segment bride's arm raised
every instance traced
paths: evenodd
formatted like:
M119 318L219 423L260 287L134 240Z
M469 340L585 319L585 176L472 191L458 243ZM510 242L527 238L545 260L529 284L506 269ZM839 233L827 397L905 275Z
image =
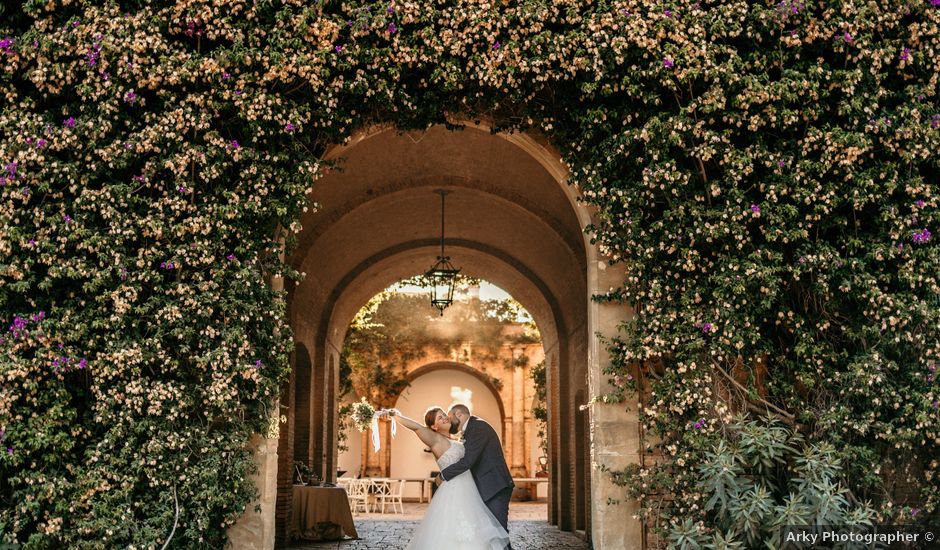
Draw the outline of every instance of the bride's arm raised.
M416 434L429 448L434 449L435 444L438 444L444 437L429 428L425 425L403 415L396 409L392 409L388 411L388 416L397 418L399 423L409 429L413 430Z

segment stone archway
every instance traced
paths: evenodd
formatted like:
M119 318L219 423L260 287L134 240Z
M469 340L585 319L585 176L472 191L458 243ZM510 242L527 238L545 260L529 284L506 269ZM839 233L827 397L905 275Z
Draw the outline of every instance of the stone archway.
M497 430L505 450L509 450L506 446L507 440L505 431L507 412L503 396L488 376L479 370L463 363L441 361L423 365L409 372L408 379L412 384L399 395L395 405L407 415L420 421L428 406L434 405L446 408L451 404L450 389L455 385L472 392L471 405L474 413L488 422ZM438 469L432 455L424 452L425 446L416 438L409 434L403 437L400 432L397 439L389 443L390 457L389 474L393 477L423 477ZM418 496L416 485L407 488L409 497Z
M335 404L326 401L336 382L337 361L350 319L367 300L393 282L424 272L437 256L440 226L438 188L449 188L446 237L447 252L467 275L484 278L505 289L531 313L542 333L547 365L550 465L553 489L549 497L549 521L563 530L577 531L601 547L640 547L640 522L623 520L633 514L630 505L608 506L608 497L623 498L622 492L590 466L598 461L615 468L638 462L639 436L635 415L623 413L622 407L593 407L579 413L588 396L602 394L607 380L602 371L610 359L598 335L612 336L628 312L621 307L593 302L591 296L622 284L623 273L609 266L582 232L592 217L566 182L566 169L555 152L528 134L493 134L480 126L456 131L434 126L423 132L400 133L390 128L372 128L330 151L327 159L342 159L342 169L317 180L311 197L321 208L302 217L303 230L290 263L307 276L303 282L289 287L288 313L298 342L313 351L313 381L320 381L324 424L335 425ZM278 540L285 540L290 507L290 479L279 475L277 511ZM294 456L292 435L279 439L279 470ZM312 454L335 458L335 438ZM292 406L282 433L292 434L297 420ZM323 470L323 477L332 479L334 472Z
M506 416L506 411L502 396L500 394L500 389L496 387L492 380L479 370L463 363L452 361L436 361L434 362L425 364L418 368L408 372L407 377L408 381L412 382L422 376L431 372L442 370L452 370L461 372L477 379L490 393L494 398L497 404L499 411L499 418L501 422ZM497 429L501 428L502 421L500 425Z

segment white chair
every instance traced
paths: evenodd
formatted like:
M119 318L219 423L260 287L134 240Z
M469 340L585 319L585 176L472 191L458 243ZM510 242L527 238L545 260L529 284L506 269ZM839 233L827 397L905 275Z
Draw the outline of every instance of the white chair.
M352 513L357 513L361 508L363 512L369 513L368 498L368 492L369 482L366 480L351 479L346 490Z
M369 480L371 484L368 490L368 495L370 502L370 507L373 512L377 511L385 498L390 492L390 480L387 478L372 478Z
M386 493L379 495L378 502L381 506L381 513L385 514L385 509L386 503L390 505L393 512L399 513L403 513L403 504L402 499L405 482L399 479L387 480L387 485L388 489ZM396 503L398 507L398 511L396 512Z

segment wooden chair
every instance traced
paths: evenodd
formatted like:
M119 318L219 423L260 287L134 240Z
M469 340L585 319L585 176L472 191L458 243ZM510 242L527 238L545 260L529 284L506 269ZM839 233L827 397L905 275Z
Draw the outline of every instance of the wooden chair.
M402 498L405 481L398 479L387 480L388 491L379 495L377 504L381 505L381 513L385 514L385 508L386 504L390 505L394 513L396 510L396 503L398 507L398 513L403 513L403 505Z

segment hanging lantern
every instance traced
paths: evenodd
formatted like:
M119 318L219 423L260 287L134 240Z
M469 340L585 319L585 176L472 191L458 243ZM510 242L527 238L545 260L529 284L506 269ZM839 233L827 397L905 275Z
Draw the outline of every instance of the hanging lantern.
M452 304L456 278L460 270L452 265L449 257L445 255L444 244L444 198L448 191L441 189L434 191L441 195L441 252L437 259L438 260L425 275L431 287L431 304L437 308L442 316L445 309Z

